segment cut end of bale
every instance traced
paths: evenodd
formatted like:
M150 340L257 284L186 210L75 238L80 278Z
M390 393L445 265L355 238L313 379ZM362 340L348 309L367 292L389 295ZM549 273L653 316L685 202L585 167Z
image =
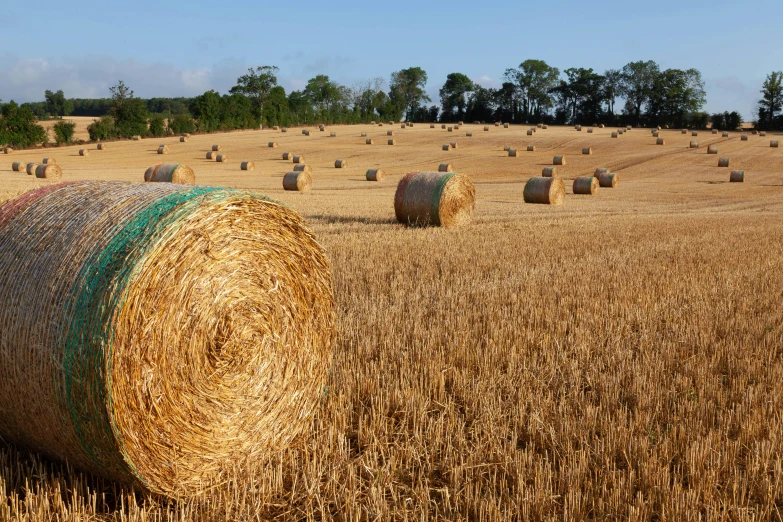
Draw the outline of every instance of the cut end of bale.
M307 191L311 189L312 185L312 179L309 172L301 171L292 171L285 174L283 180L283 189L289 191Z
M161 163L146 170L144 177L144 182L154 182L193 185L195 184L195 174L192 168L185 165L174 163Z
M573 186L573 193L581 195L592 195L597 192L599 185L599 180L593 176L581 176L574 179Z
M534 177L529 179L524 188L523 197L525 203L557 205L562 205L565 198L565 186L563 180L560 178L552 176L553 177Z
M246 171L250 171L255 170L255 166L253 161L242 161L240 165L241 170Z
M366 171L366 181L372 181L379 182L383 180L385 176L385 171L382 169L370 169Z
M399 182L395 195L394 203L397 220L401 223L416 226L441 226L445 227L465 225L471 221L475 206L475 188L470 178L462 174L434 172L410 172Z

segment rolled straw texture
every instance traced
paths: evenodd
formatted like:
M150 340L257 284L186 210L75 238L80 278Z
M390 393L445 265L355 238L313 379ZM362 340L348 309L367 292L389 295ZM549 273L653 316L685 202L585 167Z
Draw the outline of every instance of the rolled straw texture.
M387 144L392 146L396 144L396 141L393 139L389 139L387 142Z
M294 166L293 171L299 172L303 172L312 173L312 169L311 166L304 164L298 164Z
M216 152L221 151L222 151L222 146L217 144L213 144L211 150Z
M56 164L56 160L54 158L50 157L44 157L42 161L43 164Z
M218 154L212 151L210 151L206 153L206 159L211 160L215 159L217 155Z
M707 150L707 154L718 154L718 147L714 145L709 145Z
M565 198L565 186L562 178L552 177L534 177L529 179L524 188L523 194L524 202L529 203L559 205L563 203Z
M25 169L28 175L34 175L36 169L38 165L39 164L35 163L30 162L32 163L27 163Z
M114 182L79 182L48 186L26 194L0 208L0 390L0 438L115 481L170 497L187 497L224 480L227 468L246 468L275 454L309 426L313 413L323 395L334 336L333 289L327 258L295 211L249 192L222 188Z
M25 163L21 161L17 161L17 162L12 163L12 170L18 172L24 172L25 167Z
M8 154L12 153L14 149L11 147L4 147L3 150L4 154Z
M749 137L747 134L743 134L741 137L741 141L748 141Z
M291 160L293 157L293 153L289 152L284 152L282 155L282 159L285 160Z
M471 221L475 206L475 187L469 177L464 174L432 172L410 172L403 177L396 190L394 204L396 217L400 223L417 226L441 226L445 227L465 225Z
M665 145L665 139L661 137L662 138L657 138L656 143L656 145Z
M453 168L451 164L447 163L441 163L438 168L438 172L453 172Z
M619 182L619 177L617 173L612 173L606 172L599 175L598 179L600 187L608 188L612 188L616 187Z
M99 150L105 150L107 149L107 145L104 143L98 143L96 147L98 151Z
M528 145L527 147L527 151L530 152L535 152L536 150L536 146L534 145Z
M744 177L745 171L743 170L735 170L731 172L730 177L730 182L744 182Z
M175 163L162 163L148 169L145 173L144 182L158 182L178 184L191 185L195 185L195 175L193 170L188 166Z
M304 158L303 155L294 155L293 158L293 163L300 164L306 163Z
M721 157L720 159L719 157L718 167L722 167L726 168L729 167L730 162L730 158L726 157Z
M179 139L180 142L184 142L183 143L188 141L188 137L184 136L181 136Z
M556 165L562 165L560 166L566 165L566 160L564 156L554 156L553 160L553 164Z
M724 132L726 131L722 132L722 137L724 138L728 138L729 136L729 132Z
M374 144L374 139L370 138L367 138L365 142L367 145L371 145Z
M335 161L335 168L345 168L347 165L347 161L345 160L339 159Z
M597 168L594 173L594 177L598 178L601 174L609 172L609 169L607 168Z
M778 148L779 146L779 141L775 140L771 140L770 143L770 147L773 148Z
M80 149L79 151L79 155L82 156L88 156L89 154L89 150L87 149ZM160 151L159 152L160 154Z
M227 161L227 155L225 154L218 154L216 158L216 161L219 162L223 162Z
M542 176L545 177L553 177L557 175L557 167L552 166L554 167L546 167L542 169Z
M269 143L268 141L268 148L276 148L278 147L278 143L274 141L270 141Z
M292 171L285 174L283 180L283 189L289 191L307 191L311 189L312 183L312 179L310 173L305 171Z
M761 137L765 137L767 133L765 132L767 131L760 131L759 134Z
M699 148L699 142L697 141L690 141L690 148Z
M385 176L385 171L382 169L370 169L366 171L366 181L374 181L379 182L383 180Z
M158 154L167 154L169 151L169 149L167 145L160 145L157 151Z
M241 170L248 171L250 171L255 170L255 166L253 161L242 161L240 165Z
M585 155L592 155L592 148L590 147L584 147L586 148L582 148L582 154Z
M595 194L599 187L599 180L593 176L581 176L574 179L573 186L573 194L590 195Z
M613 131L611 134L611 138L618 138L618 133Z
M62 170L60 166L56 164L42 164L36 166L34 171L36 178L42 179L46 179L54 181L59 181L62 176Z

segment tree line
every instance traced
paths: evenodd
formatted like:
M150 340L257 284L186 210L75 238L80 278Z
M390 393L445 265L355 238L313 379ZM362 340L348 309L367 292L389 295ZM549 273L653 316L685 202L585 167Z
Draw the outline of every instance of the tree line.
M47 140L46 133L36 121L55 120L52 128L58 143L72 142L74 125L61 120L66 116L92 116L96 118L88 129L92 141L137 135L160 136L190 132L209 132L275 126L366 123L374 120L441 121L500 121L514 123L587 124L662 126L703 128L710 123L716 128L736 130L743 122L737 110L709 115L701 111L707 99L701 74L697 69L661 69L655 61L637 61L599 73L590 68L569 68L561 71L542 60L530 59L504 71L501 87L489 88L478 84L461 72L450 73L439 91L440 105L434 105L426 90L428 75L420 66L394 71L387 80L377 77L347 87L322 74L311 78L303 89L287 93L278 83L276 66L264 65L249 69L225 95L212 90L192 98L139 98L121 81L110 89L110 97L98 99L68 99L62 91L45 91L43 102L0 104L0 142L15 146L30 146ZM773 72L768 75L762 87L757 109L757 128L783 129L783 72Z

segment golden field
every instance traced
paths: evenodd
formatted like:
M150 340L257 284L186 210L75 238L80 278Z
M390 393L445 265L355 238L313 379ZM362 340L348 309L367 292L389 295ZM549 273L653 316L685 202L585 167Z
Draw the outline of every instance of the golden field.
M452 132L417 123L413 128L362 125L329 127L305 137L298 128L193 136L184 144L176 137L107 143L107 150L80 157L77 146L12 152L0 166L0 202L46 182L11 170L11 162L55 157L67 180L93 179L141 181L146 168L162 161L186 163L195 170L198 183L252 189L289 204L306 218L330 257L335 280L338 332L329 391L307 437L257 470L240 470L223 486L193 500L167 504L0 443L0 520L742 520L783 520L783 150L768 146L778 136L698 135L663 129L666 145L657 147L649 129L634 129L614 140L607 129L551 127L526 137L527 126L499 127L468 124ZM444 161L474 180L478 199L472 225L453 229L409 229L395 222L393 200L397 181L410 170L434 170ZM567 182L564 206L526 205L522 201L523 184L561 153L568 163L557 171ZM285 151L302 154L313 169L313 191L302 193L283 192L282 177L294 165L280 158ZM591 174L599 166L620 174L620 186L589 196L573 196L570 179ZM379 184L363 180L366 169L385 168L388 178ZM222 144L226 164L204 159L212 144ZM727 183L733 169L746 170L745 183ZM238 164L254 160L257 170L244 173ZM503 145L521 149L519 158L508 157ZM717 168L719 157L730 157L731 168ZM446 153L440 146L453 140L460 146ZM707 155L710 143L719 146L718 155ZM334 169L336 159L347 160L347 168ZM155 154L164 142L172 153ZM366 146L362 132L376 141Z

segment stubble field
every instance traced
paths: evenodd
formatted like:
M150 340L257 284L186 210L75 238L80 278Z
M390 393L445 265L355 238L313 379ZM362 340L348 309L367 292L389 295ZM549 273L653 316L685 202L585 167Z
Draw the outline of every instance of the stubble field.
M634 129L613 140L607 127L593 133L555 126L526 137L525 127L464 126L453 132L418 124L412 128L366 125L331 127L304 137L299 129L249 131L199 136L117 142L81 158L77 147L13 152L0 166L0 202L46 182L11 170L10 163L55 156L67 180L91 179L141 181L146 168L162 161L184 163L195 169L198 184L251 188L288 204L304 216L328 252L335 281L338 331L329 391L308 435L260 469L242 470L224 486L194 500L165 504L0 443L0 520L221 520L277 518L283 520L783 520L783 202L783 149L769 148L769 137L681 133L679 129L660 131L667 145L657 146L648 129ZM435 170L442 161L474 179L478 199L473 224L459 229L410 229L395 223L393 201L397 180L410 170ZM564 206L525 205L522 187L557 155L565 154L568 165L558 168L568 194ZM293 165L280 159L284 151L302 154L313 169L313 191L302 193L283 192L282 177ZM573 196L570 180L604 166L620 175L620 185L591 196ZM203 157L213 143L221 144L229 162L219 164ZM389 174L381 184L363 181L366 169L381 167ZM746 170L745 183L728 183L730 170ZM256 171L241 172L239 162L254 160ZM518 158L507 157L503 146L522 149ZM731 158L730 169L716 167L723 155ZM440 146L453 140L460 146L446 153ZM161 143L169 144L170 155L155 154ZM334 169L335 159L347 160L348 168ZM708 144L719 146L719 155L707 155ZM362 131L376 142L367 146Z

